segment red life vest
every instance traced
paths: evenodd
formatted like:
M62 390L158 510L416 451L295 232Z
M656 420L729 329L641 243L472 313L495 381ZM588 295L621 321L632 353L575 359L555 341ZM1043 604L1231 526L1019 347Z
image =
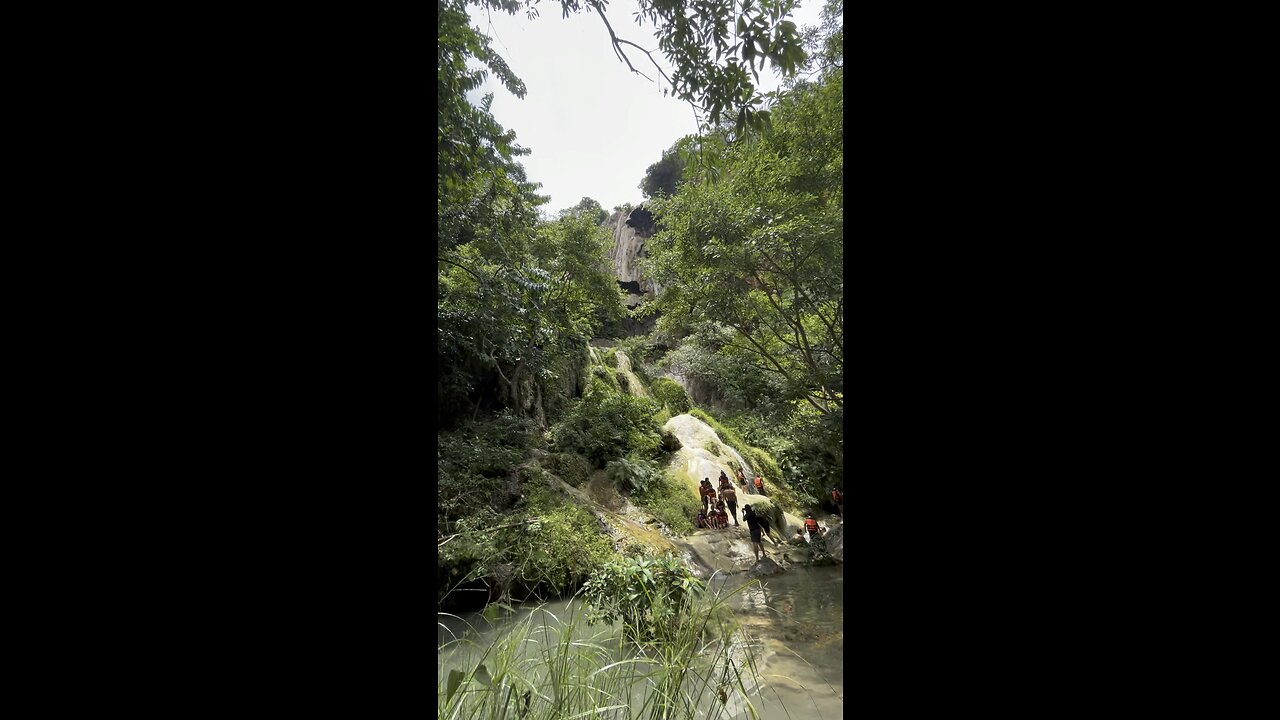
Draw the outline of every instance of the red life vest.
M757 476L754 481L756 488L763 488L762 476Z
M819 531L819 527L817 521L811 518L807 518L804 522L807 531L811 534L817 534Z

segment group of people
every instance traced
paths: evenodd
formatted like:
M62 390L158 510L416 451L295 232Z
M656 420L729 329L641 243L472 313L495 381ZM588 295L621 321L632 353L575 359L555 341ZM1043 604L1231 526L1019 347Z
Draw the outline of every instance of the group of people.
M722 469L718 481L718 487L714 487L710 478L703 478L698 491L703 505L695 520L696 528L725 529L731 517L735 526L739 526L737 488ZM763 537L770 536L771 527L768 518L761 514L754 512L749 504L743 504L742 519L749 527L753 552L757 561L765 554L762 542ZM808 543L825 536L827 530L816 521L811 513L807 513L803 528L796 531L793 542ZM741 469L736 469L738 486L748 495L757 493L765 497L764 479L757 474L752 485L748 483ZM843 494L835 487L831 487L831 496L841 515L843 514Z
M731 482L725 473L721 470L718 490L713 487L710 479L706 478L701 482L699 492L702 502L702 508L695 521L696 527L701 528L723 529L728 527L728 519L732 517L735 527L739 525L737 513L737 493Z
M738 491L726 473L722 470L718 480L718 487L714 486L710 478L705 478L701 481L699 492L702 502L702 507L695 520L697 528L723 529L728 527L728 522L731 517L735 526L740 526L738 515ZM768 519L763 515L753 512L749 504L744 504L742 510L742 521L746 523L750 533L753 551L758 561L764 553L762 538L768 535L771 529ZM741 469L737 469L738 485L748 494L754 494ZM757 475L753 482L755 491L764 496L764 479Z

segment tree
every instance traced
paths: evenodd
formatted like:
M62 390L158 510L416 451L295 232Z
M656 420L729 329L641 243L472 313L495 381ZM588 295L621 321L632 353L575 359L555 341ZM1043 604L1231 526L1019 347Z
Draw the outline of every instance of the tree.
M576 205L561 211L560 216L563 217L569 215L584 215L591 218L594 218L597 224L603 223L608 216L608 214L597 201L589 197L583 197Z
M619 36L607 14L608 0L558 0L564 17L572 13L594 13L601 19L617 59L634 73L656 82L661 79L671 94L690 105L700 126L712 127L723 121L736 125L740 134L748 128L763 130L767 121L757 109L765 100L756 90L759 70L767 64L790 76L807 60L802 38L794 22L786 19L798 0L638 0L637 24L653 24L660 46L652 50ZM501 10L513 14L523 7L531 18L538 15L537 0L473 0L477 6ZM655 51L665 60L665 65L654 56ZM648 62L637 60L642 53Z
M687 182L674 197L657 199L652 204L665 229L649 242L647 266L655 282L664 288L651 309L661 312L660 331L689 333L717 323L733 330L730 339L720 346L720 354L777 379L785 398L806 403L823 416L843 411L843 75L837 71L820 84L785 92L773 113L772 132L757 141L729 143L724 149L718 182Z
M567 392L564 383L582 361L586 340L604 323L621 319L621 296L604 260L609 234L600 228L600 205L588 197L553 222L541 221L539 208L547 202L517 160L528 152L490 114L492 95L473 105L465 97L491 73L516 97L524 96L525 86L490 45L489 38L470 23L468 8L537 14L538 0L438 0L437 174L438 254L438 345L442 369L436 393L445 423L470 410L511 408L546 425L547 391L558 388L557 398ZM652 52L618 36L606 14L607 0L559 0L563 13L590 12L600 16L619 60L638 73L628 53L643 52L676 94L710 122L729 122L736 111L739 127L761 123L752 109L762 100L746 76L766 60L791 73L805 57L794 24L784 19L795 0L641 0L637 21L653 22L666 68Z
M681 153L677 144L663 152L661 159L647 168L646 173L639 187L646 198L654 197L661 193L667 195L675 195L677 188L677 184L687 164L685 156Z

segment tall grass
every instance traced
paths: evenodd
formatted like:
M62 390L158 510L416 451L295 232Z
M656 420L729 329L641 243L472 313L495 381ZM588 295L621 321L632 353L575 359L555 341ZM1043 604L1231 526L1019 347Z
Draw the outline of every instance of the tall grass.
M759 644L735 623L725 604L732 593L700 592L684 611L660 629L627 627L628 618L606 625L588 625L582 598L575 598L559 617L542 606L519 620L487 644L478 644L467 635L441 646L442 665L438 682L438 718L453 720L556 720L589 717L616 720L683 720L743 717L758 718L757 705L761 693L760 672L754 656ZM656 637L655 641L634 642L631 638Z

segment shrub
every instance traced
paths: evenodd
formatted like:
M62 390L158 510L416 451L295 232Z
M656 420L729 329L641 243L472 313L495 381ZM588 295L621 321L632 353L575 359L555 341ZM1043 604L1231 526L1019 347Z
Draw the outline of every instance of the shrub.
M634 458L621 458L608 462L606 466L606 474L614 483L619 492L643 492L662 476L662 471L653 461Z
M572 453L553 453L543 460L544 467L568 484L574 487L579 487L588 480L591 469L590 463L582 456Z
M528 502L519 513L508 517L503 524L525 520L537 521L499 530L490 534L486 541L497 550L496 560L513 566L518 586L527 593L539 596L561 596L575 589L591 575L599 565L616 556L610 538L601 532L600 525L591 513L544 487L532 487L528 493Z
M669 378L663 378L655 379L651 384L651 391L656 400L666 405L673 414L681 414L689 412L692 404L686 391L679 383Z
M601 382L606 386L615 389L619 389L617 383L616 377L606 369L600 366L593 366L591 370L592 380Z
M682 535L692 533L695 529L692 521L700 507L697 496L679 480L668 473L660 471L655 475L648 478L646 487L632 495L632 500L636 505L662 522L671 532Z
M593 622L611 623L621 620L627 636L638 642L663 642L669 639L668 635L692 619L691 607L693 599L704 586L684 565L679 558L668 555L660 557L623 557L605 564L586 584L582 590L591 609L588 619Z
M580 453L597 467L604 467L609 460L633 454L642 458L655 458L662 442L653 418L659 407L651 399L604 392L594 383L583 397L551 431L558 451Z
M440 521L445 522L476 513L489 506L494 495L510 482L509 478L529 454L530 449L539 446L541 439L533 421L505 413L489 420L469 423L455 432L438 434L438 484L437 505Z

